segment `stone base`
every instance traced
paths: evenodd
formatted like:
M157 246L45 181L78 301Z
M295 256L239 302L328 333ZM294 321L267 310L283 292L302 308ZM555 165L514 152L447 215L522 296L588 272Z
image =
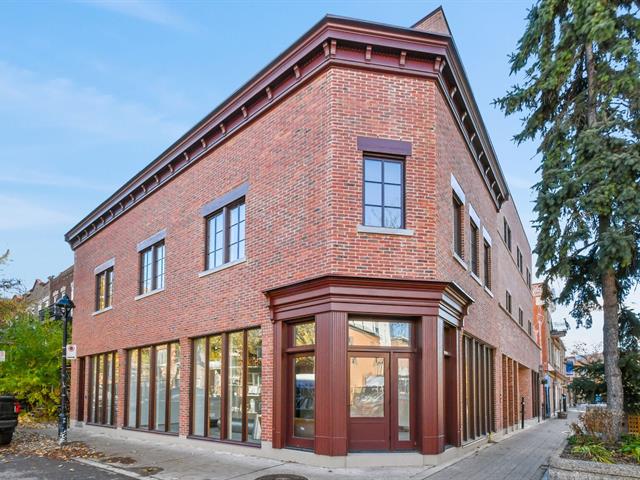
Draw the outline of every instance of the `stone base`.
M595 462L569 459L560 457L560 453L564 450L564 444L562 449L550 458L548 474L549 480L634 480L640 479L640 466L620 464L607 464Z

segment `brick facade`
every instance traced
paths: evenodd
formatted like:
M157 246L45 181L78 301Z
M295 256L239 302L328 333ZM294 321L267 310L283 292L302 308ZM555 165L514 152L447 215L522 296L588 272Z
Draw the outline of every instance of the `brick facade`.
M531 251L512 200L504 200L499 210L476 165L437 79L334 63L315 74L252 121L126 212L75 247L75 305L73 340L81 357L117 350L119 365L118 427L124 425L126 349L177 340L181 347L180 436L190 435L191 338L254 326L262 326L262 442L271 442L274 429L274 384L277 374L274 370L274 327L266 291L328 275L455 284L473 299L460 329L493 348L494 430L504 431L503 364L503 355L509 356L510 379L522 380L521 396L530 397L532 388L524 386L540 363L539 345L525 331L533 313L530 289L516 267L516 244L522 251L525 265L531 270ZM403 235L363 232L357 227L362 224L363 152L357 149L358 135L411 142L411 155L405 158L405 231ZM249 185L246 201L246 261L204 276L205 223L199 209L246 181ZM473 208L492 240L492 291L471 276L468 268L452 256L451 174L457 179L465 194L465 255L468 255L469 207ZM139 271L137 243L165 228L165 283L164 290L137 300ZM94 315L95 283L94 268L114 257L113 308ZM72 418L78 418L82 396L85 413L88 407L76 366L72 391ZM513 232L511 253L502 239L503 217L507 219ZM504 310L505 289L510 288L513 300L513 315ZM518 325L518 306L525 312L524 329ZM89 379L85 369L85 386Z

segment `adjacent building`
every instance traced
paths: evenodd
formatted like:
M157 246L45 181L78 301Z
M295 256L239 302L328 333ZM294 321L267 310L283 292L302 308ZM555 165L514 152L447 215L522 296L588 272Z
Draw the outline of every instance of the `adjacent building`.
M363 452L383 452L367 462L431 463L474 442L518 428L522 400L526 418L538 417L540 348L533 330L531 283L531 250L441 8L436 10L409 29L328 15L76 225L65 236L75 254L75 305L73 336L80 358L73 363L72 416L79 423L180 436L185 443L209 440L221 448L267 456L334 465L348 465Z
M554 321L551 317L555 307L549 299L543 299L543 283L537 283L533 285L534 306L534 321L540 332L539 344L541 345L542 397L542 415L546 418L553 416L563 409L562 398L568 395L568 379L565 361L566 349L562 339L566 335L567 329L566 323Z
M73 265L56 275L49 276L46 281L36 279L31 289L24 295L24 299L27 304L27 310L34 315L38 315L43 319L49 310L62 296L66 294L72 299L74 294L73 279Z

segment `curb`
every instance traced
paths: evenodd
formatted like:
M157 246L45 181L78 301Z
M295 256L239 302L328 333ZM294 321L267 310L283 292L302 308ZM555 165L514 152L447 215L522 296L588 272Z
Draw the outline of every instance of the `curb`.
M97 461L81 458L73 458L73 460L79 463L83 464L121 475L137 479L153 479L158 478L153 475L145 476L139 474L125 469L109 465Z

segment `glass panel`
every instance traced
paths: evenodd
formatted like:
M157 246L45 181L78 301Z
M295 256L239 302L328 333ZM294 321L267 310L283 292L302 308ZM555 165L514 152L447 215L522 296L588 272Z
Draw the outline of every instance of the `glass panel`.
M143 348L141 352L140 368L141 372L140 377L140 421L139 428L148 428L149 426L150 378L151 373L150 370L150 348Z
M105 417L103 420L104 424L110 425L112 421L111 411L112 405L112 384L113 380L112 376L113 372L112 358L112 354L105 354L106 361L105 374L106 378L105 401Z
M365 225L370 226L382 226L382 208L378 207L370 206L365 206Z
M113 273L114 275L113 269L108 269L106 272L106 292L105 307L111 306L112 302L113 292Z
M214 268L223 264L224 223L224 216L222 211L210 218L208 223L209 233L209 244L208 249L209 255L208 264L208 268Z
M230 209L229 248L229 261L234 261L244 257L244 244L242 244L244 239L244 204L240 204Z
M208 436L215 438L221 438L222 392L222 337L218 335L210 338L208 374L209 389L208 393L209 411L209 429Z
M104 379L104 355L97 355L97 372L98 370L97 379L97 408L95 420L96 423L103 423L104 387L103 383Z
M350 417L385 417L384 397L385 385L385 357L350 357Z
M401 209L397 208L384 208L384 226L388 228L402 228L402 213Z
M397 185L401 184L402 178L402 164L398 162L384 161L384 182L387 183L397 184Z
M402 193L400 185L392 185L384 184L384 202L385 206L390 207L402 207Z
M197 435L204 436L204 413L205 391L205 338L194 340L194 375L193 398L193 417L192 434Z
M366 317L360 318L354 317L349 320L349 345L360 346L389 347L409 347L411 344L411 322L393 321L370 319Z
M135 428L136 426L137 402L137 386L138 364L138 350L131 350L129 353L129 372L128 389L129 387L128 396L128 426Z
M235 332L228 335L229 348L228 357L228 371L227 426L227 438L233 440L242 441L242 417L243 395L243 377L242 373L243 369L243 332Z
M398 358L397 386L398 404L398 440L403 441L410 441L410 383L409 358Z
M247 441L251 443L260 443L261 435L261 363L262 354L261 333L259 329L247 330L247 404L246 408L247 414L246 424L247 436Z
M298 323L293 325L293 345L296 346L315 345L315 322L311 321L311 322Z
M97 310L101 310L106 307L105 298L106 284L105 286L106 278L106 271L98 275L97 283L98 287L98 295Z
M152 287L152 265L153 257L151 247L142 253L142 262L141 285L141 293L143 294L151 291Z
M314 438L315 432L315 357L312 355L294 357L294 401L293 424L293 434L295 437L308 438Z
M96 415L96 401L95 390L97 379L97 360L96 356L91 356L91 370L90 393L91 402L90 405L90 421L95 423Z
M169 384L170 392L170 419L169 432L179 432L180 402L180 368L181 354L180 345L174 342L171 346L171 351L170 362L171 360Z
M378 183L365 182L365 190L364 201L366 205L373 205L382 206L382 184Z
M165 431L166 429L166 413L167 373L167 365L168 361L167 354L167 345L156 346L155 373L155 423L154 427L156 430Z
M378 160L366 159L364 169L365 167L365 181L369 181L382 182L382 162Z
M156 271L155 288L158 289L164 288L164 277L165 255L165 245L161 244L156 247Z
M119 357L116 352L112 353L114 365L114 385L113 392L114 390L113 407L113 417L111 423L112 425L116 423L117 418L118 406L118 398L119 390L118 386L119 382Z

